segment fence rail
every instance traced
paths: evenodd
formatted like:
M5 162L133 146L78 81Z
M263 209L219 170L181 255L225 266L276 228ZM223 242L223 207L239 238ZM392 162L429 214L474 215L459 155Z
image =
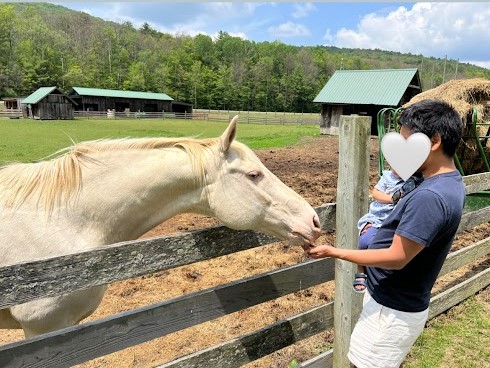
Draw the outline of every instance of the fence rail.
M309 125L319 124L319 114L283 113L269 113L241 111L196 110L191 113L165 112L115 112L111 111L107 112L102 111L75 111L73 115L77 118L116 119L172 119L197 120L206 120L220 122L228 122L236 115L240 115L240 123L259 124L267 124L296 125L300 124Z
M240 123L259 124L282 125L318 125L320 121L320 114L305 113L265 112L237 111L215 110L201 110L195 109L191 112L126 112L104 111L74 111L74 117L80 119L106 119L110 120L125 119L159 119L163 120L168 119L198 120L222 122L228 122L236 115L240 115ZM22 110L0 110L0 117L13 118L23 118Z
M189 327L334 279L334 260L323 259L294 265L112 316L0 347L0 367L57 367L77 364ZM24 263L0 268L0 309L45 296L61 295L79 289L108 283L208 259L274 242L276 238L250 231L234 231L221 226L178 235L114 244L92 251ZM202 365L203 361L215 366L238 366L261 357L333 326L333 302L264 327L260 330L166 364L161 367L193 367ZM430 318L441 313L490 283L490 270L488 269L431 298ZM449 255L441 271L441 276L490 254L490 237ZM482 223L490 222L490 206L482 209L464 214L458 233ZM324 231L332 231L336 225L336 204L327 204L316 208ZM464 178L467 194L489 188L490 172ZM333 367L333 354L330 350L312 360L302 363L302 367Z
M57 333L46 334L39 337L0 347L0 367L57 367L77 364L186 328L295 292L326 282L333 280L334 264L333 259L321 259L283 268L252 277L119 314L97 321L61 330ZM333 302L278 322L253 333L188 356L166 364L161 367L192 367L199 366L195 361L200 358L207 362L214 359L220 359L217 366L237 366L261 357L333 326ZM490 283L490 270L487 269L462 283L432 298L430 309L430 318L434 317L458 303ZM489 254L490 250L490 237L479 242L450 254L441 272L441 276ZM271 333L281 331L275 338L271 338ZM230 354L233 350L234 361L230 360ZM235 349L241 343L241 349ZM248 346L255 349L243 349ZM263 348L255 350L259 345Z
M163 119L161 120L170 119L199 120L208 120L208 114L204 113L199 113L195 112L191 113L183 112L182 113L178 112L120 112L110 111L106 112L102 111L74 111L74 118L84 118L88 119L93 118L98 119L102 119L106 118L110 120L111 119Z
M321 117L319 113L305 113L271 112L245 111L217 110L194 109L194 112L206 113L208 115L208 119L214 121L229 121L233 116L238 115L240 116L240 122L245 123L275 124L294 125L302 124L307 125L319 125Z
M8 118L17 119L22 117L22 111L20 110L0 110L0 119L1 117Z

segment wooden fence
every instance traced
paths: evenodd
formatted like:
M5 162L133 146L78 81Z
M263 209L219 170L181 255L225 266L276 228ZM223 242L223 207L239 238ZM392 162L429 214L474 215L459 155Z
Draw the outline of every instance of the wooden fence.
M319 114L286 113L276 112L261 112L239 111L211 110L193 110L192 113L182 112L184 113L170 112L121 112L79 111L75 111L74 115L76 118L117 119L163 119L206 120L221 122L229 122L235 115L239 115L241 123L257 124L284 125L312 125L319 124Z
M205 113L190 113L184 112L180 113L176 112L122 112L110 111L106 112L102 111L74 111L74 118L99 119L159 119L163 120L168 119L199 120L208 120L208 115Z
M194 112L207 114L209 120L216 121L229 121L236 115L240 115L240 123L261 124L299 125L319 125L320 123L321 117L319 113L306 113L270 112L248 111L226 110L194 109Z
M191 113L185 112L119 112L112 111L108 112L104 111L74 111L74 117L81 119L142 119L162 119L160 120L171 119L218 121L228 122L236 115L240 115L240 123L257 124L284 125L318 125L320 120L320 114L285 113L281 112L261 112L239 111L211 110L195 110ZM0 110L0 117L11 118L22 118L22 110Z
M0 118L3 117L5 118L18 119L22 117L22 111L20 110L15 110L11 109L13 110L0 110Z
M105 318L0 347L0 367L64 367L78 364L138 344L292 293L335 279L337 300L352 306L359 302L359 295L352 292L351 278L334 272L337 267L332 259L321 259L290 266ZM29 262L0 268L0 309L46 296L60 295L83 288L105 284L208 259L276 242L275 238L251 231L236 231L223 227L215 227L183 234L114 244L91 251ZM355 319L355 312L339 312L341 303L331 302L269 325L259 330L213 347L169 362L160 367L238 367L332 327L336 318ZM430 318L441 313L490 284L490 268L431 298ZM448 255L440 276L488 255L490 251L490 237ZM349 210L352 197L347 193L343 203L322 205L316 209L324 231L333 231L340 220L343 227L354 218L344 219L344 211ZM469 230L477 225L490 222L490 206L464 214L458 232ZM301 367L343 367L335 362L333 352L345 350L336 337L334 348L302 364ZM490 187L490 173L464 177L468 195ZM347 150L345 157L355 157L359 147L346 144L341 144L340 150ZM351 328L350 323L343 331L335 330L336 336L347 336ZM352 137L359 133L357 128L350 132L341 127ZM346 192L354 190L352 183Z

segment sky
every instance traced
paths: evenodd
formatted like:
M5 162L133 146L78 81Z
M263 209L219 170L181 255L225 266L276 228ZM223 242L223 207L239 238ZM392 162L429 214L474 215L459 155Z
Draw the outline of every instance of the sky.
M145 21L158 31L174 34L186 34L194 36L200 33L215 37L220 30L245 39L257 42L278 40L287 44L301 46L330 45L345 48L380 49L440 58L475 64L490 69L490 2L354 2L220 2L138 2L134 1L118 2L99 2L92 1L78 2L66 1L54 3L104 19L119 22L129 21L138 29Z

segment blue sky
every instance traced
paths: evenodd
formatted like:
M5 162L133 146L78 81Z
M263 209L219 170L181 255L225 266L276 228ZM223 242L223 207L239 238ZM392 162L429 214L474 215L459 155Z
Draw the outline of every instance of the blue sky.
M240 37L258 42L279 40L285 43L299 46L324 45L351 48L373 48L444 58L473 63L490 69L490 2L484 2L377 2L278 2L274 3L252 2L132 2L75 2L55 2L71 9L79 10L104 19L118 22L131 21L138 29L145 21L159 31L175 34L182 33L193 36L199 33L215 36L220 30Z

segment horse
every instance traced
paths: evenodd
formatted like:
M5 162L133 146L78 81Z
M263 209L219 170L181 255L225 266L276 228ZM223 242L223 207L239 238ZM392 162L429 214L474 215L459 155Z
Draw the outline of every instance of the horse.
M320 235L319 219L314 209L298 194L282 182L266 168L250 148L235 139L238 116L235 116L220 137L202 139L192 138L139 138L103 139L78 143L57 152L56 157L32 163L12 163L0 168L0 267L41 258L58 256L95 249L99 246L136 239L157 225L178 214L191 212L215 217L227 227L240 230L254 230L303 245L312 244ZM0 310L0 329L23 329L26 338L75 325L95 311L102 299L107 286L98 286L55 297L47 297Z

